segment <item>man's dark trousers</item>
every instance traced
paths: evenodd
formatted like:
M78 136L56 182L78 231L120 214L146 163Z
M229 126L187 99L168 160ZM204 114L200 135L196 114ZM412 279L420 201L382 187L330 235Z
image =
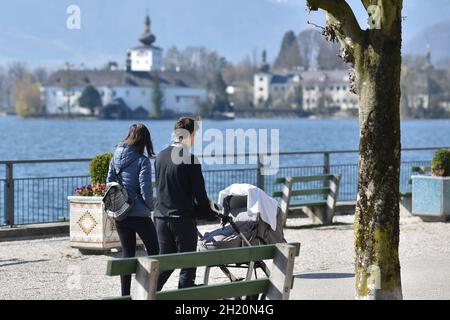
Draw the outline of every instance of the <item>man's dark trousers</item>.
M174 218L156 218L155 223L160 250L160 254L165 254L189 252L195 252L197 249L197 225L195 219L187 218ZM179 288L187 288L195 286L196 268L190 269L182 269L180 273L179 284ZM160 273L158 281L158 291L162 290L163 287L173 272L173 270Z

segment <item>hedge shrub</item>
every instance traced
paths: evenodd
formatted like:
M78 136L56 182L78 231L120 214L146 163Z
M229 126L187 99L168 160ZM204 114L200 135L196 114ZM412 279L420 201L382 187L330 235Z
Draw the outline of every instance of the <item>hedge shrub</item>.
M436 152L434 157L432 161L432 167L431 167L433 175L438 176L449 177L450 175L450 150L448 149L441 149Z
M91 181L92 185L102 184L106 183L109 167L110 162L114 154L110 153L103 153L105 154L100 154L93 158L90 163L90 173Z

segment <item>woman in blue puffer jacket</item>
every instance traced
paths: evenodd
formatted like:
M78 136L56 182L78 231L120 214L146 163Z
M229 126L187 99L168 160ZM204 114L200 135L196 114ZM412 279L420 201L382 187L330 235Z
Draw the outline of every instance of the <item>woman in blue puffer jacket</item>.
M156 231L151 217L151 213L154 208L153 201L152 174L151 163L149 157L154 156L153 146L150 133L146 126L142 124L135 124L130 127L127 138L120 144L116 148L114 156L110 164L107 182L120 182L126 189L130 198L134 204L126 219L120 222L116 221L116 227L122 246L124 258L134 257L136 252L136 235L137 233L145 245L148 255L158 255L159 249ZM121 276L122 296L130 296L131 276ZM147 150L147 156L144 155L144 150Z

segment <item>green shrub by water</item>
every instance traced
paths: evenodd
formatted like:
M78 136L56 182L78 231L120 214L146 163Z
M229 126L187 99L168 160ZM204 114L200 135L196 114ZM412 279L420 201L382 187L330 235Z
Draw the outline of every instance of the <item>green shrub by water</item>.
M103 153L105 154L100 154L93 158L90 163L90 171L91 181L92 185L102 184L106 183L108 172L110 162L114 154L110 153Z
M436 152L434 157L432 161L432 167L431 167L433 175L438 176L450 177L450 150L448 149L441 149Z

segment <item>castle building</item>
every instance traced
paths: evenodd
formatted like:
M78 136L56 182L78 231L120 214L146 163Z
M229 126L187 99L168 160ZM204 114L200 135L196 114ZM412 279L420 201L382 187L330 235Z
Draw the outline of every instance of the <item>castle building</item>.
M163 49L153 45L156 40L156 36L152 33L150 28L151 22L148 15L145 20L145 30L143 34L139 39L142 45L134 48L132 48L128 51L127 68L129 71L138 72L148 72L161 70L163 66Z
M152 99L154 83L157 78L163 95L162 114L179 115L179 114L190 115L197 114L198 103L207 100L207 89L196 79L190 74L181 70L163 70L163 49L154 45L156 37L151 31L151 22L148 15L145 19L145 31L139 39L141 45L127 50L125 69L119 69L117 63L110 63L108 67L101 70L94 69L92 70L71 68L68 64L64 69L59 70L52 74L44 85L43 94L43 100L47 115L91 115L91 110L80 106L79 99L87 86L93 86L101 96L102 106L96 110L96 115L100 115L107 111L106 118L143 118L154 115Z
M290 106L294 108L302 108L306 111L312 111L318 108L330 108L344 110L358 109L358 97L350 91L349 75L347 70L320 70L313 68L310 70L294 70L281 74L271 72L270 66L267 62L266 53L264 52L261 66L254 76L254 103L255 107L268 105L271 107L281 106L285 107Z

